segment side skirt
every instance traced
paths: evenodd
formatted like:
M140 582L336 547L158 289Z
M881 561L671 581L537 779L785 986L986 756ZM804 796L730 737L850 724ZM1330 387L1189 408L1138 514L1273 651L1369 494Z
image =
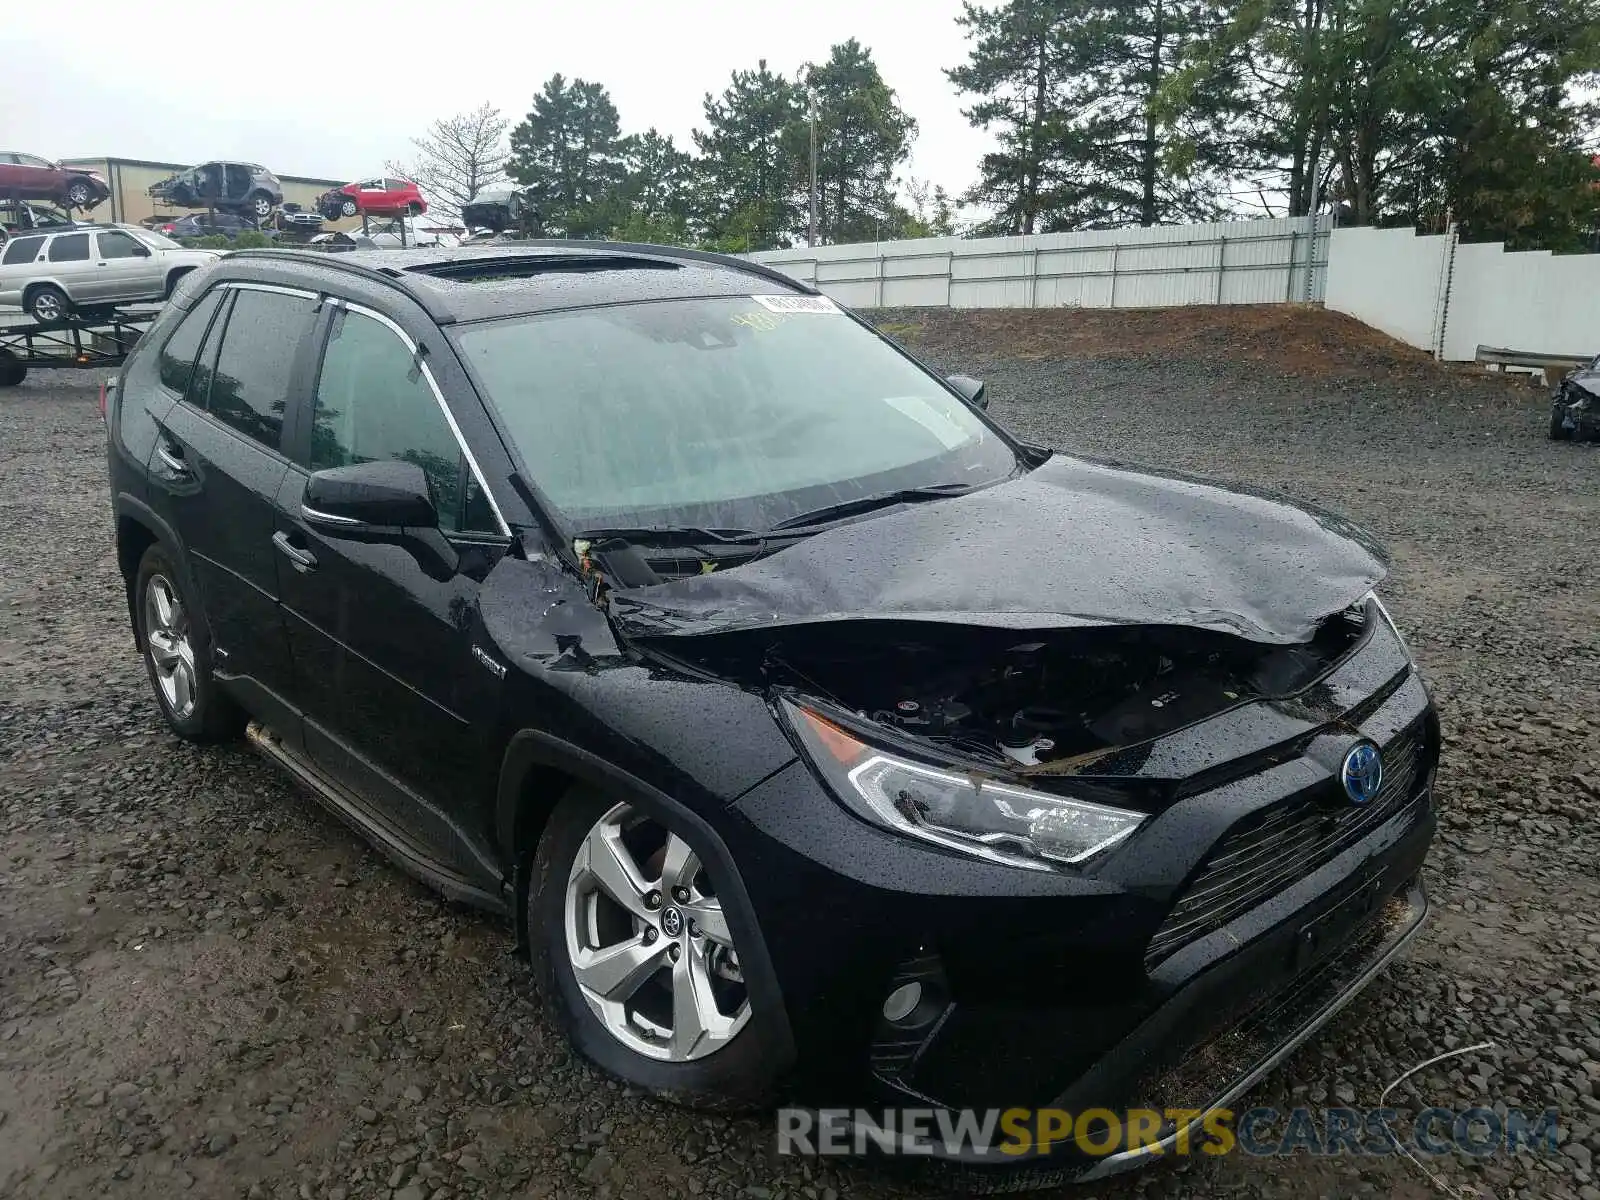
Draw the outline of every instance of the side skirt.
M350 790L328 777L315 764L258 721L251 721L245 734L252 747L295 779L336 816L341 819L403 871L451 899L509 917L512 911L502 895L486 890L439 863L404 836Z

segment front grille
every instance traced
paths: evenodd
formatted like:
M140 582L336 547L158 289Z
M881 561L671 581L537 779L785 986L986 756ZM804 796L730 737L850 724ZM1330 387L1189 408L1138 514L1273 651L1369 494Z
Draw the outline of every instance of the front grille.
M1210 853L1153 938L1144 957L1147 967L1235 918L1327 862L1405 809L1415 798L1423 750L1423 729L1420 721L1399 734L1382 750L1386 778L1377 800L1365 806L1338 805L1321 798L1304 798L1249 816L1233 827Z

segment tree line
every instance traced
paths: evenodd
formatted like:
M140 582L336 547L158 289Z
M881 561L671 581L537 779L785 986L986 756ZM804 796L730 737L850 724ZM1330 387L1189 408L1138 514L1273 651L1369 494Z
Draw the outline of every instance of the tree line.
M814 104L818 241L833 243L947 234L1016 234L1334 211L1345 222L1441 229L1451 220L1471 240L1504 240L1515 248L1582 249L1600 226L1600 173L1594 161L1600 75L1600 0L1243 0L1007 0L963 6L968 60L946 70L970 122L995 137L972 189L957 198L926 181L901 177L918 128L868 50L852 38L788 77L760 62L703 99L703 119L687 147L654 128L625 136L612 98L600 82L553 75L515 126L490 107L434 123L410 173L449 209L502 178L530 190L550 235L690 244L737 252L804 244L808 233Z

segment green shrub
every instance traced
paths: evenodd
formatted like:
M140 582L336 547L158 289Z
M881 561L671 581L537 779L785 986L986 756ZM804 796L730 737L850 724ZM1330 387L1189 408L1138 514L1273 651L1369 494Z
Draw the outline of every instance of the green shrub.
M262 232L254 230L246 230L239 233L232 244L232 248L240 250L266 248L273 246L274 242Z

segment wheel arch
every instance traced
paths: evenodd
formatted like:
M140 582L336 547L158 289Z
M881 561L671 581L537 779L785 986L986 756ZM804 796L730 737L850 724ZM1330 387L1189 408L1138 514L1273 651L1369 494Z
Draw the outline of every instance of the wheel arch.
M187 558L175 533L154 511L134 497L123 494L118 496L115 530L117 561L124 580L124 592L137 649L142 652L144 648L139 628L134 591L140 561L152 545L159 545L172 559L188 595L198 595ZM197 616L202 621L206 620L203 606L197 606Z
M726 909L754 1006L788 1066L795 1059L793 1033L771 958L748 891L730 850L713 827L686 805L605 759L541 730L523 729L511 736L502 763L496 797L495 832L499 843L511 857L519 944L526 945L528 866L553 808L572 786L589 785L638 807L664 823L673 823L691 830L716 876L718 893Z
M21 297L21 307L26 310L32 298L40 290L44 288L53 288L68 298L68 304L72 303L71 294L54 278L32 279L24 286Z

